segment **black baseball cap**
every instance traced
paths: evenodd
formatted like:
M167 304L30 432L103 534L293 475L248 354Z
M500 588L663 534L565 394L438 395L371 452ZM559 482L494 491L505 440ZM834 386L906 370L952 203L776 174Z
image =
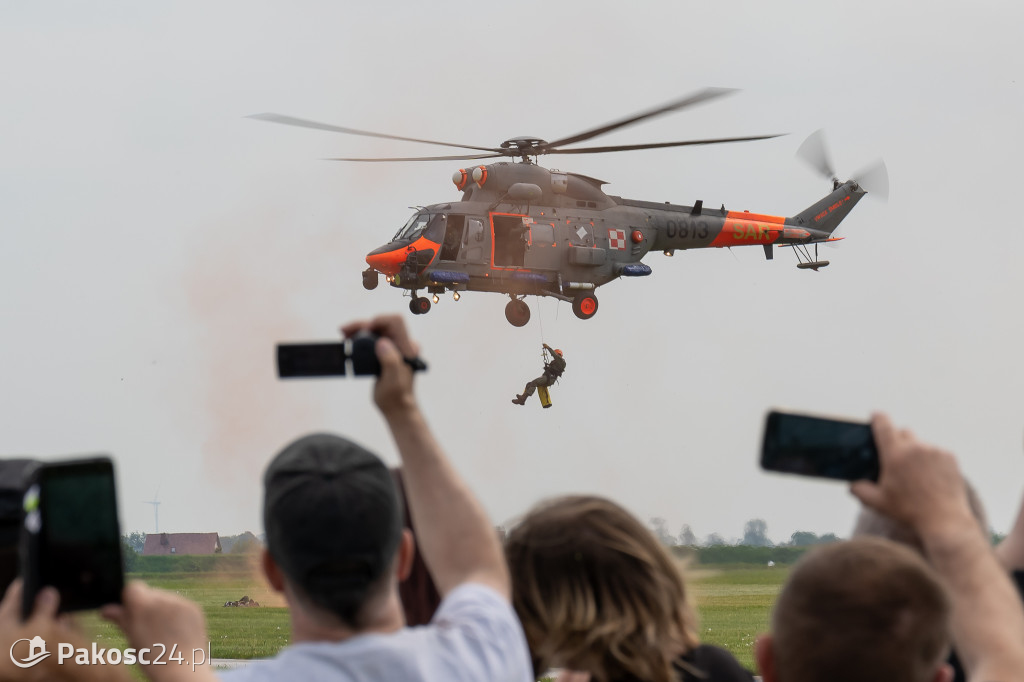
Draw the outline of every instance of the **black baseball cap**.
M286 575L307 593L314 594L323 592L361 594L386 572L394 557L402 534L402 508L391 474L383 462L374 454L347 439L332 434L313 434L301 438L286 446L269 464L264 475L264 521L268 551Z

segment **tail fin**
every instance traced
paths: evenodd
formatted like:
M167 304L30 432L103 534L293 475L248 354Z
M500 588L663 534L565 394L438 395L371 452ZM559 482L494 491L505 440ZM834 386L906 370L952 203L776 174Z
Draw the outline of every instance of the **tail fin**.
M834 231L864 195L865 191L854 181L848 181L837 186L834 191L803 211L790 218L785 222L811 228L830 234Z

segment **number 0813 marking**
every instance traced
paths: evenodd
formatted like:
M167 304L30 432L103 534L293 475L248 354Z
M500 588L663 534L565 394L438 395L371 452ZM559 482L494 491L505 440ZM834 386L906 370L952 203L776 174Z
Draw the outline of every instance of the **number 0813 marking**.
M691 225L689 221L685 220L675 220L671 219L666 221L666 237L671 238L678 237L682 239L690 238L692 233L692 237L696 239L704 239L708 237L709 233L709 227L705 221L698 221Z

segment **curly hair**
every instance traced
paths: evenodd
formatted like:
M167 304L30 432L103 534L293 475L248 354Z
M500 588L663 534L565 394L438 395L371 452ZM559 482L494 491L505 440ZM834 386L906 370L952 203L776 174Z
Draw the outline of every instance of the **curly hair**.
M645 526L625 509L606 499L586 495L553 499L535 507L509 535L505 546L512 578L513 605L523 625L538 674L556 665L589 672L599 682L626 679L673 682L678 657L699 645L694 614L687 602L685 584L674 559Z

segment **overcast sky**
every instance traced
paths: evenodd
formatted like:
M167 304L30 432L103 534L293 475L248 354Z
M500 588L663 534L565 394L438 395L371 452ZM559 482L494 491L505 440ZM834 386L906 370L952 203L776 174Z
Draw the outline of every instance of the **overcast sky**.
M610 495L640 516L738 539L747 519L763 518L777 543L798 529L847 535L856 508L843 485L763 474L756 465L764 413L771 405L864 419L876 408L957 453L999 530L1008 528L1024 488L1023 230L1018 201L1024 145L1020 6L1009 2L858 3L742 2L239 2L37 2L0 5L0 372L1 453L49 458L102 451L116 458L123 529L153 532L153 496L157 496L161 531L261 532L259 479L266 461L288 440L315 429L341 432L398 462L364 380L280 383L273 372L275 342L333 338L342 322L385 312L403 312L431 367L417 388L432 426L497 523L506 523L545 496L578 491ZM359 165L320 160L332 156L435 154L438 148L272 125L243 117L269 111L401 135L489 146L522 134L555 140L708 86L741 88L737 95L601 137L603 145L782 132L788 136L745 144L543 159L542 164L601 178L608 194L792 216L826 194L831 185L793 157L805 136L826 128L836 168L844 178L883 156L892 180L888 204L866 198L844 222L842 246L821 251L833 264L820 272L798 271L788 249L768 263L758 247L649 255L652 277L615 281L599 289L600 311L589 321L577 320L568 304L530 298L533 320L521 330L507 324L500 295L471 293L414 318L398 289L361 287L364 254L387 241L418 205L459 199L450 179L459 162ZM508 402L541 369L540 342L563 348L568 366L548 410Z

